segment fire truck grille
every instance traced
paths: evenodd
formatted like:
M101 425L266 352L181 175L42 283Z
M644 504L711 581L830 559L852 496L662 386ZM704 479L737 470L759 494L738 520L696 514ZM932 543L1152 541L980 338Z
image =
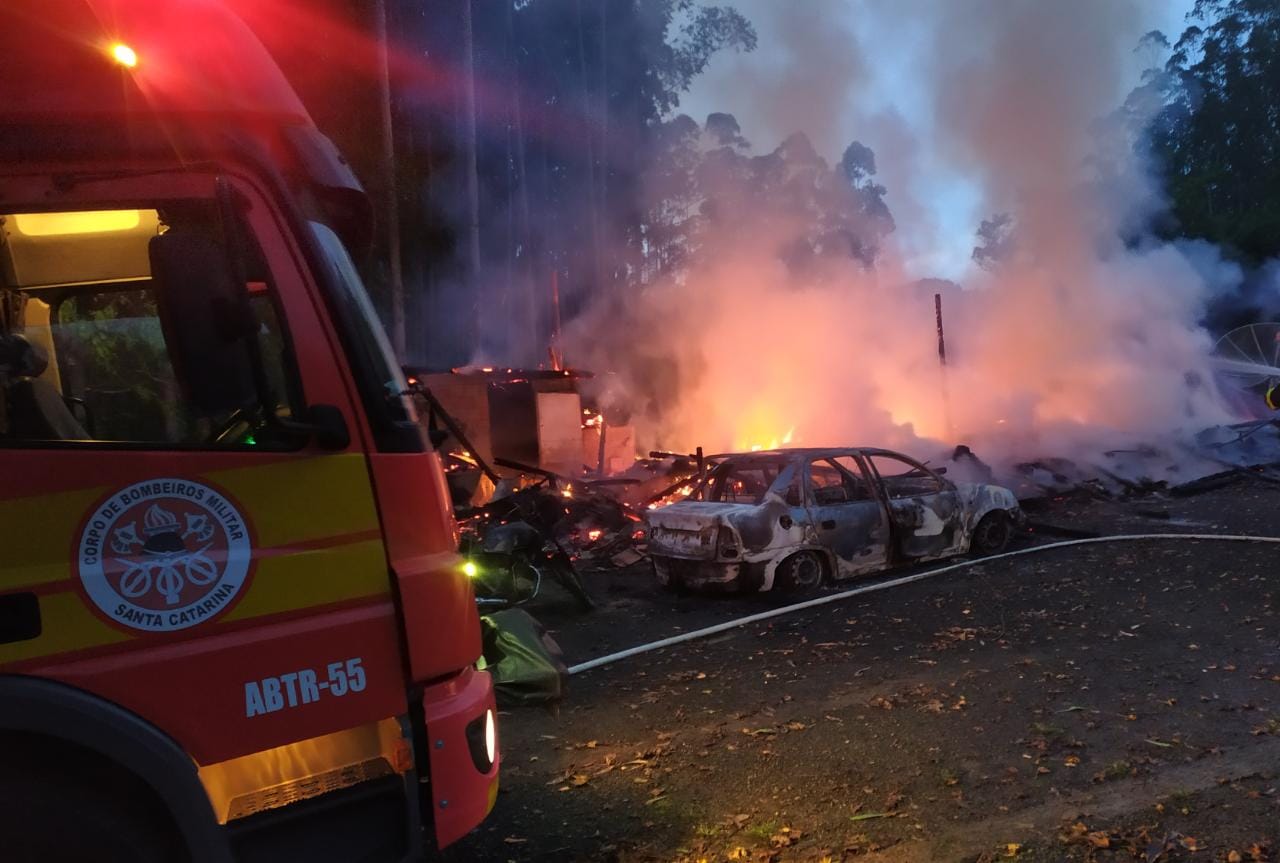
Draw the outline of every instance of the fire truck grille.
M385 757L376 757L368 760L237 796L230 803L228 821L281 807L392 774L395 770Z

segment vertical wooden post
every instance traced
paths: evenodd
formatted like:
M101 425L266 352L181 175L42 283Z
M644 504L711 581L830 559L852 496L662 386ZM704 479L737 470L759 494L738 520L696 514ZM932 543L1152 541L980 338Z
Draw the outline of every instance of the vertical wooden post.
M602 412L598 414L599 420L599 433L597 474L601 477L606 476L606 446L607 424Z
M950 442L954 442L954 431L952 422L949 395L945 338L942 310L942 298L940 293L935 293L935 316L938 354L940 363L942 395L945 430Z
M560 312L558 281L558 270L552 269L550 282L551 288L552 313L552 329L549 350L553 370L560 371L563 367L563 358L560 352L561 319Z

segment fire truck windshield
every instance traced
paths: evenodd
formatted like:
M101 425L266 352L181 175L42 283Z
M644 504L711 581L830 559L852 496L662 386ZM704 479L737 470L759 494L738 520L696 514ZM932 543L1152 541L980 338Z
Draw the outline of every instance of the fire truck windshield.
M311 221L310 225L331 272L336 303L346 328L356 374L366 379L360 382L367 398L374 393L381 409L390 411L390 419L394 422L412 420L403 393L407 392L408 385L381 326L377 313L364 287L354 264L341 240L333 230L323 223Z

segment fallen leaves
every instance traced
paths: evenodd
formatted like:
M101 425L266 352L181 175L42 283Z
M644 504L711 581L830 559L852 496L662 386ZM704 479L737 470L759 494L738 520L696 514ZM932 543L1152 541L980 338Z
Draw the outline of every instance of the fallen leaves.
M1106 831L1092 831L1082 822L1077 821L1068 827L1064 833L1060 834L1060 839L1064 844L1075 845L1085 845L1097 849L1107 849L1112 847L1112 835Z
M591 778L585 774L571 774L567 780L558 780L567 782L559 786L556 790L561 792L568 791L573 787L580 787L587 784Z
M802 832L787 826L783 826L775 833L769 837L770 845L776 848L788 847L798 842L802 835Z
M1251 732L1254 736L1271 735L1280 735L1280 721L1275 718L1271 718L1264 724L1252 727Z
M796 720L792 720L773 727L745 728L740 729L742 734L751 737L771 737L781 734L803 731L810 727L806 723Z

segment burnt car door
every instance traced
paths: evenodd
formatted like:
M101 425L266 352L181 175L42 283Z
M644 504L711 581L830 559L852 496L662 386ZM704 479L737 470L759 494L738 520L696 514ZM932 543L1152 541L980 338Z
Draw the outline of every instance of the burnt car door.
M806 503L815 541L832 552L836 565L836 577L843 578L883 568L888 560L890 529L884 506L855 458L847 455L809 460L807 472L807 490Z
M918 559L942 556L957 550L961 539L962 508L954 486L924 465L903 455L881 451L864 452L864 460L869 464L883 494L888 508L894 536L893 543L898 554L906 559Z

